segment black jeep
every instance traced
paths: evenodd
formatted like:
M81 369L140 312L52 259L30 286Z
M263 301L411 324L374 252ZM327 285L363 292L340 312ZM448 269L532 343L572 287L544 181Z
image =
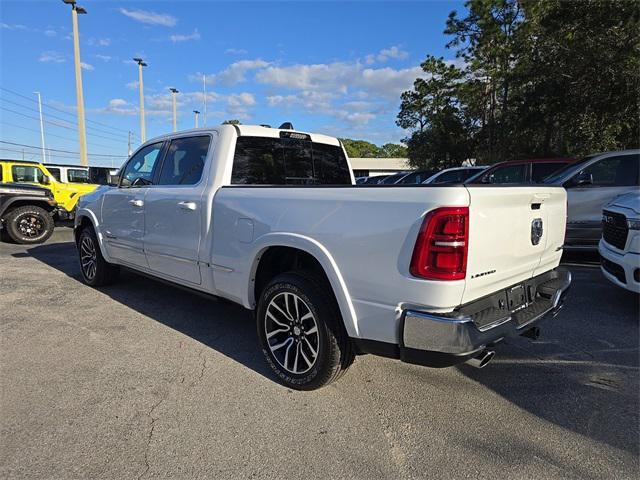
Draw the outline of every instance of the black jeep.
M10 238L17 243L24 244L33 244L45 242L52 234L54 229L53 215L56 205L52 192L48 189L33 185L13 183L0 183L0 229L4 229Z

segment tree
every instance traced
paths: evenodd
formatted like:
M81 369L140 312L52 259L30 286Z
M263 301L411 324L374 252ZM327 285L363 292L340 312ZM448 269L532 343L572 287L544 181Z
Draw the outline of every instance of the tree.
M229 119L231 120L226 120L221 123L224 125L240 125L241 123L241 121L237 119Z
M380 149L375 144L362 140L356 140L345 138L339 139L341 140L349 157L354 158L367 158L380 157Z
M380 156L386 158L407 158L408 154L407 147L403 145L390 143L385 143L380 149Z
M457 161L465 153L483 163L538 156L579 156L599 151L639 147L640 138L640 10L635 2L620 0L593 0L586 2L575 0L471 0L466 3L467 13L462 18L454 11L448 17L445 33L452 37L446 48L454 49L462 67L450 67L443 60L428 56L422 66L424 78L416 80L413 90L402 93L397 125L411 131L406 141L412 164L421 166L446 163L444 157Z

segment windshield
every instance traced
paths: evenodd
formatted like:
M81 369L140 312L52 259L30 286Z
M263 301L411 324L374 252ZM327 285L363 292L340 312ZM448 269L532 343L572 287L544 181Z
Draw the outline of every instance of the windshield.
M585 157L574 163L570 163L556 172L550 175L543 179L541 183L556 183L562 181L567 173L570 171L579 171L583 165L595 157L597 155L592 155Z

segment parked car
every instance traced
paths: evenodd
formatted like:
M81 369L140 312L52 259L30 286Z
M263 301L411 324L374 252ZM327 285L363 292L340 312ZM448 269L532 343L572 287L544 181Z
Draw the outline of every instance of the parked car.
M532 159L507 161L498 163L490 167L483 172L469 178L467 182L476 184L480 183L485 184L514 184L539 183L543 182L546 177L571 164L576 162L575 158L550 158L546 159Z
M259 126L222 125L161 136L143 144L123 166L118 187L103 187L80 198L74 227L82 278L86 284L97 287L116 280L119 265L183 286L234 301L255 312L259 342L270 368L285 385L297 389L316 389L336 379L352 362L356 353L373 353L433 367L443 367L467 361L481 368L493 357L493 344L510 335L536 334L538 320L557 311L571 280L570 272L558 268L563 242L567 195L563 188L544 185L493 187L418 185L401 188L355 188L349 161L338 139L327 136Z
M395 184L421 184L435 172L432 170L417 170L408 173L397 181L396 180Z
M389 176L387 175L374 175L376 176L360 177L356 178L356 184L368 185L377 184L378 184L383 180Z
M76 204L81 195L92 191L98 186L96 185L81 183L63 183L58 181L44 165L36 162L31 162L12 160L0 160L0 168L2 171L0 177L4 182L38 185L51 191L57 203L55 218L64 219L72 219L74 215Z
M0 226L14 242L22 244L35 244L44 242L51 236L54 230L54 222L52 218L56 205L52 192L48 189L32 185L9 183L0 183Z
M602 213L602 230L603 234L599 244L599 251L601 258L601 268L604 276L617 285L636 293L640 293L640 192L636 191L617 197L606 205Z
M432 175L422 182L426 184L449 184L462 183L464 182L473 176L478 174L488 168L487 166L471 166L467 167L458 167L441 170L441 171Z
M378 184L387 185L392 184L396 184L400 180L412 172L405 171L401 171L403 172L399 172L389 175L385 178L381 180Z
M567 189L568 197L568 209L567 230L565 242L565 249L580 249L597 250L602 233L602 210L605 204L621 194L637 191L640 185L640 150L629 150L592 155L548 177L544 182L550 185L561 185Z

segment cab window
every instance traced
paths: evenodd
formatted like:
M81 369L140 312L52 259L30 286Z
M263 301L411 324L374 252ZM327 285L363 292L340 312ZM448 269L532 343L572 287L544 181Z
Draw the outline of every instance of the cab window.
M589 166L582 170L583 174L590 175L593 186L605 187L624 186L631 186L638 185L638 178L640 162L640 155L624 155L605 158Z
M121 187L131 187L151 185L153 182L153 175L159 158L159 154L162 149L163 142L152 144L144 147L140 150L129 160L124 169L120 184Z
M61 181L61 172L60 168L50 167L47 168L50 173L57 181Z
M159 185L193 185L198 183L201 179L204 166L211 139L211 136L203 136L183 138L172 140L166 154L161 170L159 181Z
M71 183L89 183L88 172L87 170L79 169L67 169L67 181Z
M44 174L41 169L36 166L18 165L13 165L11 168L12 176L14 182L23 183L44 183Z

